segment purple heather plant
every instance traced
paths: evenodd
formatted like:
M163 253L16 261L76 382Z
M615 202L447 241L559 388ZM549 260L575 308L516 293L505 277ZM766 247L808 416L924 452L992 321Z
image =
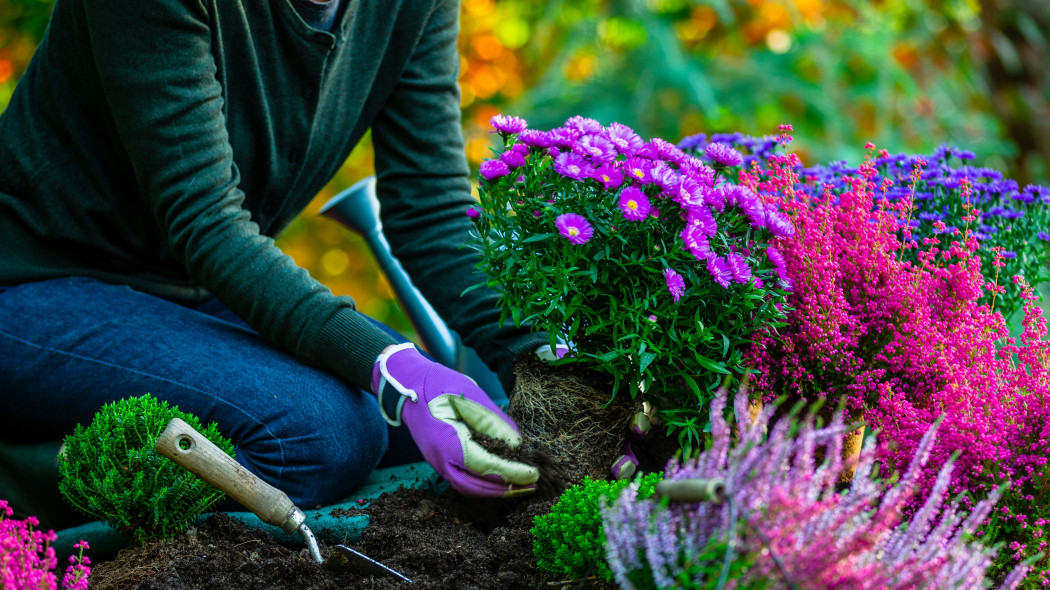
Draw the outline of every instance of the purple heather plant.
M635 485L627 487L614 503L603 503L602 514L606 561L620 588L771 588L829 589L983 588L995 551L971 539L981 522L989 515L1002 490L997 490L968 511L948 493L953 465L948 462L937 471L925 500L909 519L904 516L904 506L922 490L922 476L935 441L936 425L926 430L906 472L893 484L874 478L875 444L869 440L861 452L851 484L845 492L837 489L843 465L841 447L848 429L838 412L828 427L816 427L811 416L796 429L789 419L770 424L774 408L767 405L753 422L749 419L747 394L742 391L735 396L737 442L723 413L728 397L723 389L711 403L711 441L702 453L686 461L674 459L667 466L664 481L703 479L724 481L726 502L663 502L637 498ZM735 572L729 587L718 573L740 559L750 566ZM1019 566L1005 578L1001 588L1016 588L1025 574L1025 566ZM713 543L723 543L732 554L712 555L709 550Z
M7 590L55 590L60 587L64 590L87 590L91 560L82 553L89 548L87 541L76 542L73 546L79 553L70 557L60 586L54 571L58 564L54 549L50 544L58 538L53 531L44 532L36 529L40 522L32 515L24 520L12 520L13 510L5 500L0 499L0 588Z
M784 292L765 251L772 236L791 234L791 223L773 207L764 205L747 187L736 185L718 172L740 155L728 146L718 152L723 162L712 167L662 139L643 141L631 128L616 122L606 127L591 119L573 116L563 126L544 132L531 129L510 133L503 117L496 126L504 143L494 158L481 164L476 246L488 284L502 293L503 317L550 333L552 341L568 341L571 351L560 363L577 363L612 375L616 388L638 396L641 384L649 384L642 395L660 410L663 420L685 445L697 443L704 425L700 411L726 376L746 373L742 352L756 331L772 327L784 319ZM505 172L508 153L515 153L513 173Z

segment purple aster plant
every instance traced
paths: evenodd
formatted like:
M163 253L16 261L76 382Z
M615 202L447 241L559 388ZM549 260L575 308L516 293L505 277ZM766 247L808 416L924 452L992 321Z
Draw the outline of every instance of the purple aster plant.
M723 374L744 375L742 348L756 334L786 318L785 292L772 264L762 253L775 236L767 228L751 226L746 210L718 196L709 204L709 195L738 189L733 179L719 177L711 166L660 138L645 141L626 125L614 123L605 128L595 120L575 116L562 126L542 131L527 128L506 138L495 158L483 163L478 186L479 216L473 224L475 246L487 284L500 294L501 316L514 319L529 318L530 325L576 347L564 363L608 374L618 394L658 398L662 420L684 446L696 445L702 437L694 417L715 392ZM660 385L645 391L638 386L643 382ZM502 180L509 169L516 182Z
M565 213L560 215L556 219L555 224L561 236L573 244L578 245L586 244L590 240L594 233L593 228L589 222L581 215L574 213Z

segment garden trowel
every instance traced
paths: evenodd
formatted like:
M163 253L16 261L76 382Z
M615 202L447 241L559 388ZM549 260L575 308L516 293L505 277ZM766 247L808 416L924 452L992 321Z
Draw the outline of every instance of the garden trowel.
M327 562L322 558L316 538L305 522L306 514L295 506L284 492L268 484L250 472L184 421L174 417L158 438L155 447L158 452L224 492L256 515L264 522L279 527L288 534L301 533L312 558L332 570L353 572L359 575L374 576L391 575L411 584L412 580L398 572L342 544L334 545L332 556Z

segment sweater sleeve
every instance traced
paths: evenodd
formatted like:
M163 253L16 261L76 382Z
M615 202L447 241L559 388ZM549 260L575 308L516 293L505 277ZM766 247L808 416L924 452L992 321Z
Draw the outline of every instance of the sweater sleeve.
M394 341L355 311L354 302L349 297L337 297L298 266L266 237L242 205L244 198L227 133L222 90L216 76L217 68L211 49L210 19L202 3L191 0L82 0L93 56L118 136L115 141L130 159L137 189L167 240L173 254L195 280L273 343L305 362L334 372L367 391L372 364L383 347Z
M485 276L475 269L476 253L466 246L472 224L464 213L473 202L461 126L457 44L459 1L438 1L433 7L424 30L391 98L372 125L376 156L377 188L381 202L381 215L392 250L426 298L467 345L474 347L489 367L499 372L505 384L514 357L547 341L546 335L532 333L526 328L499 325L498 294L490 289L475 289L462 296L466 288L485 281Z

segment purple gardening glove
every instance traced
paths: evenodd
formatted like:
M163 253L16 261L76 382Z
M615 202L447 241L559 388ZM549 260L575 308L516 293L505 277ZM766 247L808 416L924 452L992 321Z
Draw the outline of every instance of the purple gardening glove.
M642 440L648 433L651 426L648 416L643 412L637 412L632 420L628 436L621 447L620 454L614 461L611 467L611 473L616 480L632 478L637 469L639 461L633 451L632 442ZM535 355L542 360L549 361L560 359L569 352L569 348L564 344L558 342L553 350L547 345L536 348Z
M372 374L372 389L376 392L384 418L394 427L404 423L429 464L459 492L470 496L505 497L534 493L540 475L536 467L505 459L488 452L471 437L472 430L503 441L514 448L521 444L521 437L514 422L497 407L472 379L425 357L410 343L389 347L376 361Z

